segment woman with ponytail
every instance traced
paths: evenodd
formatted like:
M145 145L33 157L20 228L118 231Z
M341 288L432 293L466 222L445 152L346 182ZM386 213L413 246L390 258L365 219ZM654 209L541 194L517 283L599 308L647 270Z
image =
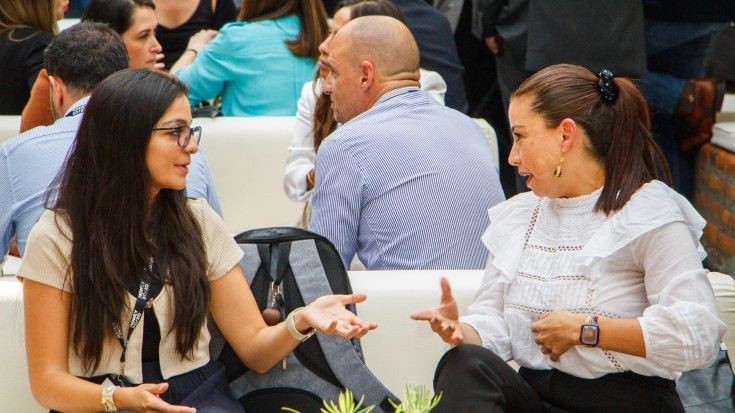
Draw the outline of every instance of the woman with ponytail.
M555 65L542 70L525 81L510 98L509 117L514 143L508 160L526 180L531 192L521 194L488 210L491 224L482 238L490 253L485 277L475 300L464 317L460 318L447 281L443 279L441 307L412 314L413 319L427 320L444 341L454 346L440 361L435 378L436 391L444 394L436 412L685 412L674 383L683 371L709 366L716 357L726 326L716 316L713 292L701 263L706 254L699 242L705 222L686 200L658 179L660 170L669 175L660 150L652 139L647 105L636 85L605 70L596 75L577 65ZM506 364L512 359L521 367L518 373Z
M296 105L302 85L311 79L316 71L320 44L328 36L327 17L321 0L244 0L238 15L238 22L225 25L215 37L213 32L202 32L192 37L186 50L172 67L172 71L190 88L189 99L193 105L222 95L222 111L225 116L292 115L296 112Z

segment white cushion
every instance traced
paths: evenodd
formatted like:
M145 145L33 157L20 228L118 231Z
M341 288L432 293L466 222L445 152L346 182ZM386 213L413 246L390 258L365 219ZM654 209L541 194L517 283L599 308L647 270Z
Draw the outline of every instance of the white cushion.
M13 277L0 278L0 400L2 404L1 411L6 412L40 413L49 411L40 407L35 401L30 390L25 349L22 295L22 285Z
M208 160L222 207L226 226L231 233L237 233L249 229L262 227L291 225L297 221L303 209L303 204L289 199L283 191L283 179L286 161L295 123L295 117L219 117L214 119L202 118L194 119L194 124L203 126L201 144Z
M723 341L727 347L731 361L735 366L735 280L729 275L717 272L709 272L708 277L715 293L715 302L719 318L728 326L728 330L723 337Z
M461 315L466 311L480 285L484 270L428 270L424 271L349 271L353 292L367 293L368 298L365 302L357 305L358 316L368 321L375 321L380 326L361 339L366 363L372 372L397 396L402 397L405 384L422 385L433 388L432 382L435 368L445 350L445 346L441 339L432 331L428 322L410 320L410 314L419 310L432 309L439 305L441 296L440 279L443 275L448 278Z
M2 115L0 118L0 143L1 143L19 134L20 126L20 121L21 117L13 115Z

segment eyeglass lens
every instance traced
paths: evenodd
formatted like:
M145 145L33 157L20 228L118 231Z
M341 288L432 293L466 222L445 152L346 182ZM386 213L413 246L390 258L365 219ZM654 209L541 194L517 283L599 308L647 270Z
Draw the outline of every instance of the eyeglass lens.
M189 143L192 136L194 136L196 142L198 145L201 137L201 126L192 127L186 126L182 126L176 129L178 135L177 137L178 145L182 147L186 147Z

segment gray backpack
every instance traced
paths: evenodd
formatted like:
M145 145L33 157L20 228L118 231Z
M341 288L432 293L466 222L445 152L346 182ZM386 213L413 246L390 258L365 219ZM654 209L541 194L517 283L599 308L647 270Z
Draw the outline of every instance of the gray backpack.
M393 412L388 399L399 401L366 367L358 339L347 340L319 333L299 345L285 360L285 365L278 363L266 373L260 374L245 367L225 340L214 323L210 320L211 341L210 357L225 364L231 390L248 413L282 413L281 407L289 407L304 413L319 413L323 400L336 400L343 388L349 388L358 399L364 395L364 405L375 405L375 412ZM348 276L339 254L331 242L320 235L296 227L274 227L251 230L237 235L235 239L245 253L240 264L261 311L271 307L280 312L282 321L290 311L313 301L320 296L331 294L352 294ZM352 304L347 308L356 313Z

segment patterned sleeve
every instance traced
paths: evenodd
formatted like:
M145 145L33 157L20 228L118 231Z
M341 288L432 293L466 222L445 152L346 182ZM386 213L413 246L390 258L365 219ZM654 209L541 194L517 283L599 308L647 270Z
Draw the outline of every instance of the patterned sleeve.
M316 164L316 174L315 187L312 199L312 219L309 229L329 239L339 251L346 266L349 266L357 250L362 195L365 185L363 175L354 157L344 149L340 143L330 138L321 145Z

